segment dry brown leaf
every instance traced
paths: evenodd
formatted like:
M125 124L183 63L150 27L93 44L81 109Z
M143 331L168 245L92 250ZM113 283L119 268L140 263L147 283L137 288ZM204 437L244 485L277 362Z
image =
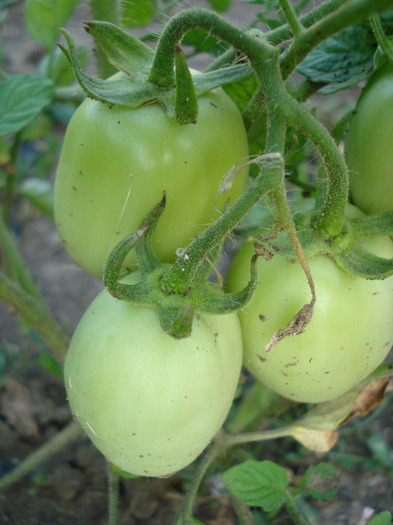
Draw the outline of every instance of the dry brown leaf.
M343 421L340 426L347 424L349 420L355 417L364 417L373 409L382 402L387 392L387 388L389 383L389 379L380 379L368 383L358 396L351 410L348 415Z

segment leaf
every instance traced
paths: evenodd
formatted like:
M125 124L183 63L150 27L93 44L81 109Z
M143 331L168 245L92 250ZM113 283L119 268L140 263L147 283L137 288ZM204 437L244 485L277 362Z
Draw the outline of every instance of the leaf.
M230 8L232 3L231 0L209 0L209 2L214 9L218 12L222 12L226 11Z
M36 178L25 179L18 189L18 193L28 199L36 208L40 210L46 215L51 218L53 218L53 185L48 181Z
M42 77L31 75L22 75L10 79L0 83L0 136L4 136L8 134L15 133L21 130L28 124L41 112L43 108L51 103L54 95L52 82L48 79Z
M372 517L370 521L369 520L368 525L391 525L392 521L392 517L391 513L387 511L383 511Z
M125 471L121 469L115 465L111 463L110 466L113 473L123 478L130 479L135 479L139 477L138 475L132 474Z
M338 433L332 430L330 431L324 431L316 430L301 426L297 426L293 431L291 435L304 446L309 449L316 452L326 452L332 449L338 440Z
M62 365L55 357L48 353L40 353L38 358L41 365L49 372L58 377L63 378L63 367Z
M122 0L121 5L121 13L122 25L127 28L142 27L149 25L156 15L156 6L154 0Z
M59 27L63 26L67 21L80 0L26 0L25 10L26 24L28 30L33 37L40 43L50 50L57 40L59 33Z
M289 485L286 470L280 466L268 460L260 462L249 460L241 464L233 467L223 473L223 479L231 492L233 494L249 506L257 506L262 507L266 512L279 510L286 500L285 490Z
M300 486L305 489L305 491L314 498L320 501L332 498L337 493L340 482L340 471L330 463L323 462L315 466L313 464L307 469L301 482Z
M389 381L388 379L379 379L369 383L360 393L355 401L351 410L346 418L342 421L341 426L348 423L349 420L355 417L364 417L373 409L382 402L385 396Z
M374 68L374 47L375 39L370 30L369 23L364 25L351 27L342 31L325 41L312 51L298 67L297 71L313 82L326 84L328 85L319 90L319 94L327 94L356 85L362 80L368 77Z

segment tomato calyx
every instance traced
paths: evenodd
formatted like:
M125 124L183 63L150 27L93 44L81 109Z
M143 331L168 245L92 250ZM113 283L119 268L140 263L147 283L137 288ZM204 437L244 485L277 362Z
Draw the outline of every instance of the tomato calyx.
M393 274L393 260L380 257L369 252L358 244L358 242L380 236L393 235L393 212L387 212L377 215L351 218L346 217L343 222L343 228L340 234L334 238L323 240L313 226L313 222L318 215L319 210L312 211L296 215L294 219L302 247L307 258L322 254L327 254L344 270L351 275L371 279L383 279ZM296 254L292 244L284 232L278 232L278 234L271 237L249 236L247 241L253 242L260 254L267 253L271 256L279 254L291 260L296 260Z
M250 300L256 288L257 281L256 262L258 255L254 255L251 262L250 279L246 286L239 291L225 294L216 286L207 282L213 266L221 253L222 243L218 243L207 258L202 259L185 293L176 293L167 285L175 266L161 265L156 257L152 241L152 236L156 228L158 221L165 209L166 198L165 191L162 199L147 216L137 231L131 234L118 243L109 256L105 266L104 275L104 284L111 295L117 299L150 307L157 311L163 330L177 340L191 336L193 320L195 313L223 314L233 312L246 305ZM123 264L128 254L131 249L135 249L139 267L140 279L136 284L127 284L122 281ZM182 253L178 260L182 258Z
M99 21L85 22L84 29L92 35L103 50L109 61L120 72L106 80L94 78L84 73L80 65L73 40L65 29L61 29L68 45L68 49L62 45L58 44L68 60L78 82L88 97L108 104L134 109L149 103L158 102L170 117L181 124L195 123L197 115L196 98L214 89L234 81L243 79L251 74L251 68L246 64L229 66L219 70L205 73L199 73L191 76L180 48L176 52L176 63L172 84L164 89L149 80L150 72L154 57L154 51L140 40L108 22Z

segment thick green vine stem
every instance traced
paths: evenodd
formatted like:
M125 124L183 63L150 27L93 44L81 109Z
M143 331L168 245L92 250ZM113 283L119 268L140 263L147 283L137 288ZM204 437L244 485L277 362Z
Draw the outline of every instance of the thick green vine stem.
M264 39L239 30L210 11L199 9L190 9L180 13L171 19L162 33L148 80L165 90L173 81L174 51L186 32L195 28L202 29L229 43L248 58L261 83L261 88L266 101L266 110L269 122L273 121L273 115L277 114L286 122L291 124L311 139L317 147L326 166L329 182L325 201L315 226L322 238L329 241L341 232L348 192L348 173L343 156L334 141L324 127L289 94L282 80L279 65L279 50L271 45ZM176 276L176 270L166 277L167 289L184 294L188 281L192 279L197 264L201 257L205 257L220 235L213 235L214 227L207 229L205 236L201 236L185 251L185 257L178 259ZM254 188L247 191L244 198L240 198L230 210L217 221L215 228L222 227L225 222L235 226L248 210L244 208L244 201L249 199L255 188L258 193L255 203L269 188L263 186L272 174L272 170L267 170L262 177L258 177L254 182ZM274 182L269 189L273 189L280 183L273 175Z
M373 15L370 20L373 32L382 51L388 61L393 65L393 45L392 41L386 34L382 26L380 19L378 15Z

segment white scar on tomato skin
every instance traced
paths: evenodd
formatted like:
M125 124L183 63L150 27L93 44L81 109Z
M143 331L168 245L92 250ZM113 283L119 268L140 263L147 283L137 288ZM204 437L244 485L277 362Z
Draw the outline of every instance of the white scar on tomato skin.
M124 214L129 200L131 195L132 185L133 179L133 175L131 172L130 176L131 180L130 179L130 184L126 197L124 204L120 213L119 218L116 224L115 228L111 242L110 247L108 254L108 257L114 247L117 245L117 241L115 241L116 233L119 225Z
M86 420L85 424L91 431L95 436L97 436L96 432L94 430L88 422Z

